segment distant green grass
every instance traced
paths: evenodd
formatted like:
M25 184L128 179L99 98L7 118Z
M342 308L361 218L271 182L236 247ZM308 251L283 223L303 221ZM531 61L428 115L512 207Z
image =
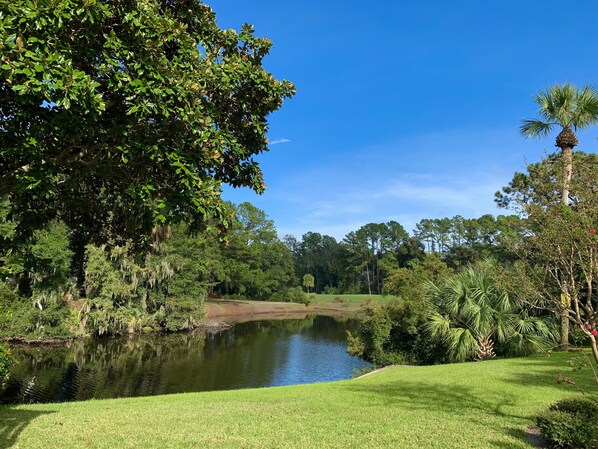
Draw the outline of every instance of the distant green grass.
M331 295L317 294L315 299L310 304L314 306L324 306L328 305L337 308L350 308L354 309L364 305L375 305L384 304L393 301L399 300L399 297L390 295L386 296L380 295Z
M378 302L386 302L399 299L399 296L387 295L378 295L356 294L316 294L316 300L321 301L329 301L334 300L338 298L348 301L355 302L361 302L365 301L370 300Z
M567 372L571 354L555 354L550 357L523 358L427 367L393 367L359 379L331 383L260 389L186 394L152 397L10 407L0 407L0 447L19 449L52 448L380 448L531 448L524 435L525 428L533 423L533 416L554 401L567 396L578 395L570 384L556 385L557 371ZM589 390L594 388L587 369L577 374L575 380Z

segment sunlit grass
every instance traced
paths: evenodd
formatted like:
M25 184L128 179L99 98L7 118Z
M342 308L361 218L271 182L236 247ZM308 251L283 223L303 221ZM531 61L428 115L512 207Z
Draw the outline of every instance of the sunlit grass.
M352 295L342 294L316 294L314 299L311 300L310 305L315 308L352 312L363 310L367 307L375 307L382 304L398 300L400 300L400 297L389 295L376 295L356 294Z
M427 367L394 367L354 380L330 383L271 388L55 404L48 404L0 408L0 447L22 448L347 448L531 448L524 435L535 414L560 398L580 394L569 384L556 385L556 372L568 373L571 354L555 354L550 357L535 357ZM575 380L588 391L595 389L587 369L575 374Z
M361 303L366 302L373 302L380 303L389 302L394 300L398 300L400 298L398 296L388 295L378 295L356 294L315 294L316 302L323 301L331 301L340 300L348 302L357 302Z

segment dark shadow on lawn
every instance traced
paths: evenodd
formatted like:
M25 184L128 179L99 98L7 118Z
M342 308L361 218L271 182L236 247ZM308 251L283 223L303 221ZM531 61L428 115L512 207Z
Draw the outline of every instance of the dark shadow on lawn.
M508 408L516 404L516 396L507 392L494 392L481 396L478 389L474 390L466 387L453 385L435 385L423 384L402 380L398 382L391 382L380 385L356 384L345 384L345 388L369 396L369 398L376 397L385 404L407 411L423 411L430 410L439 411L451 416L461 416L469 421L474 422L482 426L488 426L488 416L499 416L513 419L515 424L520 426L521 430L509 428L505 431L519 441L532 442L525 434L525 428L532 422L532 416L509 413ZM488 441L499 448L507 448L512 447L508 442L498 441Z
M55 412L51 411L39 411L18 409L10 406L0 406L0 449L7 449L12 447L21 433L32 420L42 415Z
M362 393L371 397L376 394L383 403L403 408L407 410L434 410L454 414L471 415L471 411L475 410L483 414L489 414L528 420L530 416L521 416L505 413L504 408L515 404L515 395L506 393L499 395L487 395L482 397L471 389L462 386L450 385L437 385L423 384L401 380L401 381L375 385L354 383L347 383L343 387L355 392Z
M594 391L596 384L596 379L594 379L591 369L581 357L579 353L571 352L573 353L560 355L559 358L543 357L534 358L532 362L522 359L521 363L513 364L513 366L522 369L518 372L512 372L509 377L505 378L507 382L523 386L527 386L532 385L558 389L573 394L577 394L578 392L576 387L566 382L566 378L571 378L583 392ZM582 369L574 370L575 365L579 365ZM537 370L538 366L546 367L541 371ZM560 379L560 383L556 381Z

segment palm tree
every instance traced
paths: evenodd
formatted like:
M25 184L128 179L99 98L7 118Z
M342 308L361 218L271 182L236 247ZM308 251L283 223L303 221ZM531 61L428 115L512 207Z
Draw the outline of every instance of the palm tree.
M534 99L539 106L538 111L539 119L529 119L523 120L520 130L525 137L546 137L555 126L562 128L556 138L556 147L560 148L563 161L563 181L561 202L568 206L570 184L573 168L573 148L579 144L575 131L586 128L598 122L598 94L593 86L585 85L580 91L573 84L566 84L552 86L547 90L536 95ZM561 349L568 350L569 330L569 316L568 303L569 293L565 287L561 293L563 311L561 313Z
M427 332L433 338L441 338L448 347L449 356L453 361L480 360L496 357L496 353L514 355L521 355L533 353L550 346L553 336L550 326L543 319L529 314L520 302L513 299L507 293L496 288L491 276L495 268L495 264L489 260L475 268L468 268L450 278L441 286L429 285L427 298L431 303L432 310L427 326Z

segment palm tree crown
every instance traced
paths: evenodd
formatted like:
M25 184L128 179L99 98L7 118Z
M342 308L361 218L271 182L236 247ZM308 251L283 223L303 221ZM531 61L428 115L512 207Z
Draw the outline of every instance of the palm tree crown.
M573 149L578 143L574 131L580 130L598 122L598 94L592 85L586 85L580 90L572 84L566 83L561 85L556 85L536 95L534 99L538 106L538 119L527 119L523 120L520 130L525 137L543 137L552 131L554 126L559 126L563 129L557 138L556 146L560 148L568 147Z

